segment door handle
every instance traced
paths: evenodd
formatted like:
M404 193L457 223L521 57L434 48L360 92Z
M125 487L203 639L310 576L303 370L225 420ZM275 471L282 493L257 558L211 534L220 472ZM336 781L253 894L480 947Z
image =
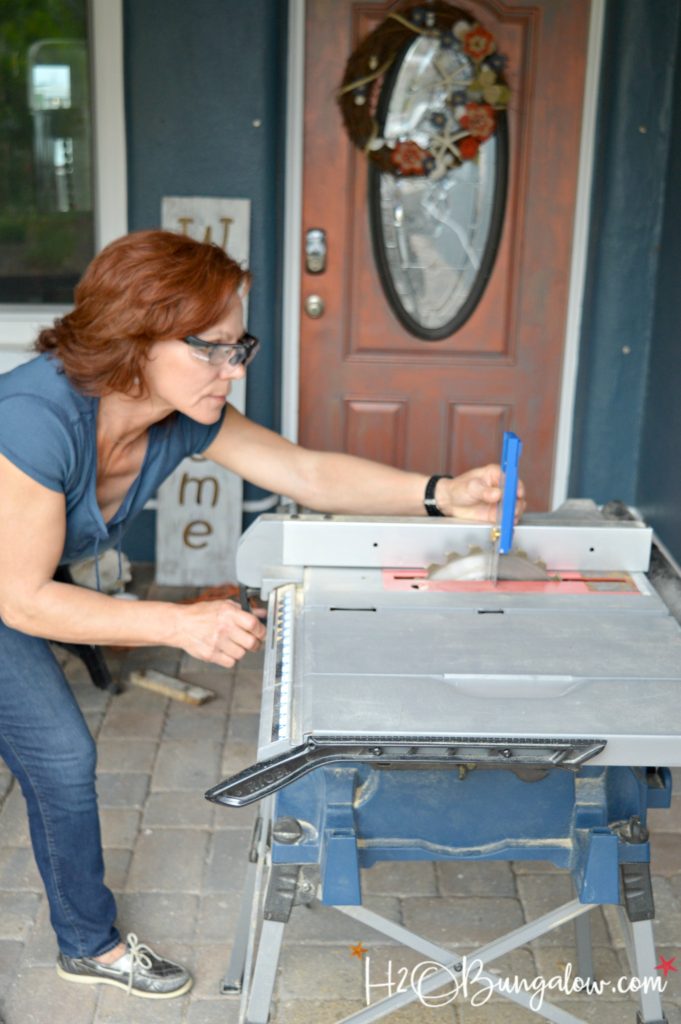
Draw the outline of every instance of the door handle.
M323 316L325 309L325 303L321 296L317 294L307 295L304 301L304 305L305 311L310 318L317 319Z

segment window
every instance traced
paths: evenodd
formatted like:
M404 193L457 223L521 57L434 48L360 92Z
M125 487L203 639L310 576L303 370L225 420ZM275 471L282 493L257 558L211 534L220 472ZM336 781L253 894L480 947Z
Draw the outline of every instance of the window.
M0 303L70 303L74 284L94 253L91 118L88 60L86 0L13 0L5 6L5 42L0 63Z
M0 58L0 373L28 356L27 350L39 330L71 305L74 285L98 248L127 231L126 156L123 107L122 0L4 0Z

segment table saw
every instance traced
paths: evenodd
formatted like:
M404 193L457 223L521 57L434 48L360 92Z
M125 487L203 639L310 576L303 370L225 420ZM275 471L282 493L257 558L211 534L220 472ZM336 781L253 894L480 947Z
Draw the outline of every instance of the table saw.
M490 525L445 519L352 517L319 515L264 515L243 535L236 558L239 579L269 602L257 762L209 790L208 798L229 807L261 800L239 932L223 988L242 993L242 1022L266 1024L281 945L292 907L314 896L443 965L427 983L432 992L463 964L461 957L363 908L359 870L383 860L546 860L571 873L574 900L473 952L493 984L491 961L568 921L576 923L579 973L588 982L592 976L587 911L606 902L619 906L633 976L656 978L647 809L670 806L672 765L681 767L681 627L650 579L651 549L662 562L668 593L680 586L674 564L661 555L648 526L633 518L610 519L590 502L579 501L550 514L527 516L514 532L513 551L541 573L494 583L470 572L468 566L488 548ZM345 1019L356 1024L370 1024L418 997L413 991L386 997ZM648 1024L665 1022L659 990L641 992L637 1021ZM580 1018L544 1001L537 1016L562 1024L580 1024ZM505 996L534 1013L527 992Z

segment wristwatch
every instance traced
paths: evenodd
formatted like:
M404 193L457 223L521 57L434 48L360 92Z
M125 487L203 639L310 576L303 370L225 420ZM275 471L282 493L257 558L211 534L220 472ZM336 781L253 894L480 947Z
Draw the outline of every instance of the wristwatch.
M438 481L442 479L453 479L452 475L443 474L439 475L434 475L430 477L426 485L424 497L424 506L426 511L429 516L434 516L441 517L444 515L438 507L435 498L435 491Z

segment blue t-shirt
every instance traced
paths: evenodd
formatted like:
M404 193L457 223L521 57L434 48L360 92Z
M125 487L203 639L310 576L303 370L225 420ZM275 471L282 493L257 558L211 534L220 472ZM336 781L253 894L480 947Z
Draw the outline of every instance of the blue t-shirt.
M0 452L26 474L48 488L66 496L66 540L60 563L65 564L90 556L119 541L122 532L160 485L186 456L204 451L219 432L224 414L216 424L203 425L180 413L150 427L147 451L139 473L112 519L105 523L96 500L97 455L96 442L96 422L99 398L81 394L70 382L57 359L44 354L6 374L0 374Z

